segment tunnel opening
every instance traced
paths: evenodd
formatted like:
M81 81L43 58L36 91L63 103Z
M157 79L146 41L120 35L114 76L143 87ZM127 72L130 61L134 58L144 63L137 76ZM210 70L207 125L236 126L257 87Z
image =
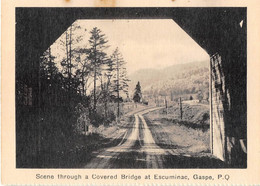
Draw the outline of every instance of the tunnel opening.
M184 30L203 48L206 50L210 57L210 91L209 95L210 103L210 115L211 151L214 155L234 168L246 168L246 63L246 8L214 8L183 8L141 9L127 9L111 9L107 8L103 9L41 9L41 10L21 8L17 10L17 27L16 36L17 42L16 47L17 51L16 58L16 91L23 92L25 98L22 102L21 107L25 108L25 113L30 115L31 110L41 106L38 95L39 91L34 87L39 87L37 80L39 76L38 72L39 64L37 60L44 50L46 50L58 37L67 28L78 18L104 18L108 19L115 18L128 18L141 19L145 18L154 19L160 17L173 19ZM30 20L33 14L51 16L56 15L56 21L49 19ZM31 26L34 34L26 34L24 36L26 24ZM59 25L59 29L51 34L51 27L56 24ZM197 19L191 20L188 16L194 13L197 15ZM35 139L34 151L36 154L39 147ZM207 18L199 20L198 17L206 13ZM100 13L94 14L92 13L106 10L106 16ZM25 51L21 48L25 44L29 50ZM20 91L19 87L18 83L25 84ZM46 24L39 27L36 26L41 22ZM16 104L19 103L19 96L16 96ZM32 126L35 133L39 128ZM59 24L57 20L67 20ZM18 120L17 119L16 126L21 127ZM17 131L17 135L23 136L20 132ZM66 12L74 12L74 14L66 14ZM29 35L35 37L29 39ZM20 107L16 105L16 110ZM24 42L27 38L28 43ZM22 25L20 23L27 23Z

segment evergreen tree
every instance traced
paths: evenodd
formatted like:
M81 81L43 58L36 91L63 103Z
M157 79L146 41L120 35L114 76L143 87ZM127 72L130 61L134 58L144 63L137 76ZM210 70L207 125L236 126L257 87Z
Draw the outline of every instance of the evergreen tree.
M107 54L103 51L109 47L105 44L109 41L107 41L104 34L102 34L102 31L96 27L94 27L90 32L91 36L89 40L90 47L89 54L89 58L91 66L93 70L94 86L93 89L93 109L94 113L96 113L97 95L97 77L101 75L102 65L104 65L107 59Z
M110 100L111 102L111 96L113 92L113 87L112 85L113 81L112 81L116 76L115 70L116 70L115 66L116 66L114 61L112 59L112 55L107 61L105 71L104 73L105 81L102 87L102 99L104 103L104 111L106 119L107 117L107 112L108 110L107 105Z
M67 29L63 35L64 40L60 40L60 44L61 44L65 54L64 57L61 62L62 69L62 73L64 77L64 86L68 92L70 97L72 93L75 93L79 91L79 87L80 83L79 75L77 71L78 62L78 58L82 50L77 47L80 44L82 47L82 43L81 43L83 35L78 33L83 33L80 26L77 22L75 22ZM81 32L76 32L79 31Z
M134 102L140 103L141 101L142 96L140 83L139 80L136 86L133 98Z
M77 68L75 74L77 79L79 80L80 84L80 91L81 95L85 96L86 94L87 89L90 85L89 81L91 76L92 68L90 61L88 58L88 49L79 49L77 53L78 53L78 57L76 58Z
M50 80L53 80L55 75L58 73L58 68L57 68L55 63L54 61L55 57L51 54L51 48L49 47L43 54L43 56L41 56L40 61L40 71L42 78L43 76Z
M61 61L62 71L62 72L64 76L64 83L66 88L69 93L69 98L70 96L71 91L72 77L72 70L74 67L73 63L72 62L72 34L73 30L72 29L72 25L71 25L68 30L65 31L65 42L61 41L62 45L66 46L65 47L65 51L66 57Z
M50 105L54 104L54 100L56 95L55 92L55 88L57 88L57 83L58 77L57 79L58 73L58 69L54 61L55 57L51 54L51 48L49 47L43 54L40 58L40 84L39 88L42 93L43 97L39 97L41 104L46 105L46 104ZM45 94L50 94L51 96L46 97Z
M114 92L116 93L117 101L117 115L119 118L120 114L120 100L122 100L122 95L121 97L120 92L124 92L128 97L128 82L130 81L127 76L127 72L125 66L126 63L123 58L121 53L120 53L118 48L116 48L112 55L112 61L114 62L115 68L116 73L114 81Z

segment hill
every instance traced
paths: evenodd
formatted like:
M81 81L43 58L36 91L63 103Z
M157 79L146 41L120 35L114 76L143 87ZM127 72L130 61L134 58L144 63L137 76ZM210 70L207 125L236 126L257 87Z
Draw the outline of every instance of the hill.
M140 81L142 89L143 95L150 96L156 96L160 95L164 96L168 96L175 95L173 96L182 95L196 95L200 93L204 95L205 93L204 99L208 93L209 81L209 61L202 61L200 62L196 62L183 64L179 64L173 65L163 69L143 69L135 72L129 76L131 82L129 87L130 95L133 91L137 82Z

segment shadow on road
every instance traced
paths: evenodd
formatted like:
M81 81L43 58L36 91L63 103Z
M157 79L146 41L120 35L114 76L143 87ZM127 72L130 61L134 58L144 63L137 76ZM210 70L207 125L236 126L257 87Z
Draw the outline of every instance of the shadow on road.
M119 168L122 169L130 169L128 168L139 169L148 168L165 169L178 168L176 169L189 168L227 168L227 165L223 162L213 157L206 157L208 156L200 157L188 157L184 155L160 154L151 151L156 151L156 149L151 150L147 153L139 149L138 151L137 146L132 149L128 149L128 151L124 152L115 152L107 153L101 157L95 158L95 162L101 162L105 160L106 164L100 165L100 167L86 167L89 168L94 168L115 169ZM156 167L158 166L152 167L148 166L149 164L162 165L162 167Z
M223 162L220 160L216 159L212 157L189 157L178 155L167 155L162 158L166 161L163 162L165 168L224 168L228 166Z

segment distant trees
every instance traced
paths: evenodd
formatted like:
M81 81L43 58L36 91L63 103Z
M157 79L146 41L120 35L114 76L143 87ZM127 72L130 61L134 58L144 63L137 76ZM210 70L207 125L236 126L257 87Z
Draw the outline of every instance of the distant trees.
M148 78L145 77L143 78L140 73L140 78L138 79L143 81L142 87L145 87L145 91L144 95L148 97L153 96L155 103L158 97L168 96L171 101L176 101L176 98L180 96L185 100L189 100L192 94L193 99L198 99L197 95L198 95L201 90L202 96L201 102L203 100L208 100L209 84L209 71L207 63L203 63L196 66L195 62L193 67L192 65L188 66L183 65L183 68L180 68L180 70L166 69L168 70L159 70L157 75L156 73L152 78L148 77ZM167 77L159 77L165 73L169 73ZM153 84L153 79L157 79Z
M141 102L142 95L141 90L140 82L138 81L137 85L136 85L134 94L133 98L134 102L139 103Z

